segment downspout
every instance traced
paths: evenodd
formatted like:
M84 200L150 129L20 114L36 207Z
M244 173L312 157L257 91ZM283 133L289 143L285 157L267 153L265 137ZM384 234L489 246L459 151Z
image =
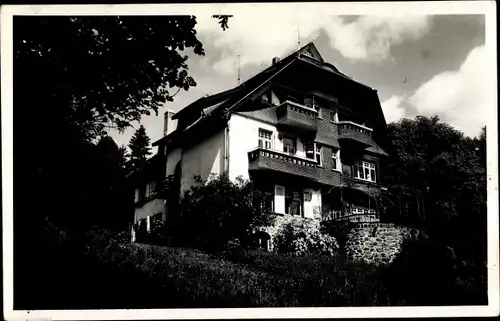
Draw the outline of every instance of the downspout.
M225 151L224 160L224 170L226 174L229 178L229 157L230 145L229 136L230 138L229 132L230 128L229 126L229 122L228 122L225 128L225 148L224 153Z

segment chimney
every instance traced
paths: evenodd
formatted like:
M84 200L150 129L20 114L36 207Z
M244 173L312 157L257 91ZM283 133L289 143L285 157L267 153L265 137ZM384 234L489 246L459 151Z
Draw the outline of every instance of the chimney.
M163 135L165 136L169 134L174 131L177 127L177 120L173 120L172 117L175 113L171 111L167 110L164 114L164 133Z
M274 57L272 60L272 65L273 65L279 62L280 60L280 58L278 57Z

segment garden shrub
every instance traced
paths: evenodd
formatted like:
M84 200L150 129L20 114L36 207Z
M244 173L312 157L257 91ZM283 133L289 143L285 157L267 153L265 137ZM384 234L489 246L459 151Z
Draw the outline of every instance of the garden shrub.
M159 220L151 222L151 226L150 230L148 234L148 241L147 243L159 245L165 245L168 243L167 240L167 228L164 222Z
M179 217L175 222L177 230L182 232L177 234L181 244L211 250L218 250L227 248L230 243L243 243L256 228L263 226L269 226L273 220L271 215L264 211L262 206L263 194L254 187L251 182L238 178L235 183L229 179L226 174L216 176L212 176L207 180L203 180L199 177L195 177L195 184L190 190L186 191L181 200Z
M326 222L322 221L321 224L321 229L322 233L324 233L333 237L336 239L340 249L344 249L347 241L347 237L348 233L352 230L352 224L348 221L335 222L329 221Z
M316 220L295 220L287 223L282 227L274 238L273 242L275 250L281 253L287 253L299 256L310 255L325 255L332 256L336 254L339 247L337 242L334 237L323 233L320 230L319 222Z

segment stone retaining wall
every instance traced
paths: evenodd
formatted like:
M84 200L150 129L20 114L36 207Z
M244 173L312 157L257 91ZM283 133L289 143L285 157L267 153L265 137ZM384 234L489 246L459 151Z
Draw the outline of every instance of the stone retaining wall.
M414 229L389 223L364 223L355 225L347 234L345 248L348 260L375 264L388 264L392 262L397 255L401 251L403 242L410 240L418 239L425 236L421 231Z

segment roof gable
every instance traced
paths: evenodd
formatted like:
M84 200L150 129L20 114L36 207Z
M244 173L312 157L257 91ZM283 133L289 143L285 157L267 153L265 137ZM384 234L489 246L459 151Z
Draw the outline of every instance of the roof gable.
M316 47L313 42L311 42L306 45L298 50L297 53L303 55L307 56L316 60L321 61L319 62L324 62L324 60Z

